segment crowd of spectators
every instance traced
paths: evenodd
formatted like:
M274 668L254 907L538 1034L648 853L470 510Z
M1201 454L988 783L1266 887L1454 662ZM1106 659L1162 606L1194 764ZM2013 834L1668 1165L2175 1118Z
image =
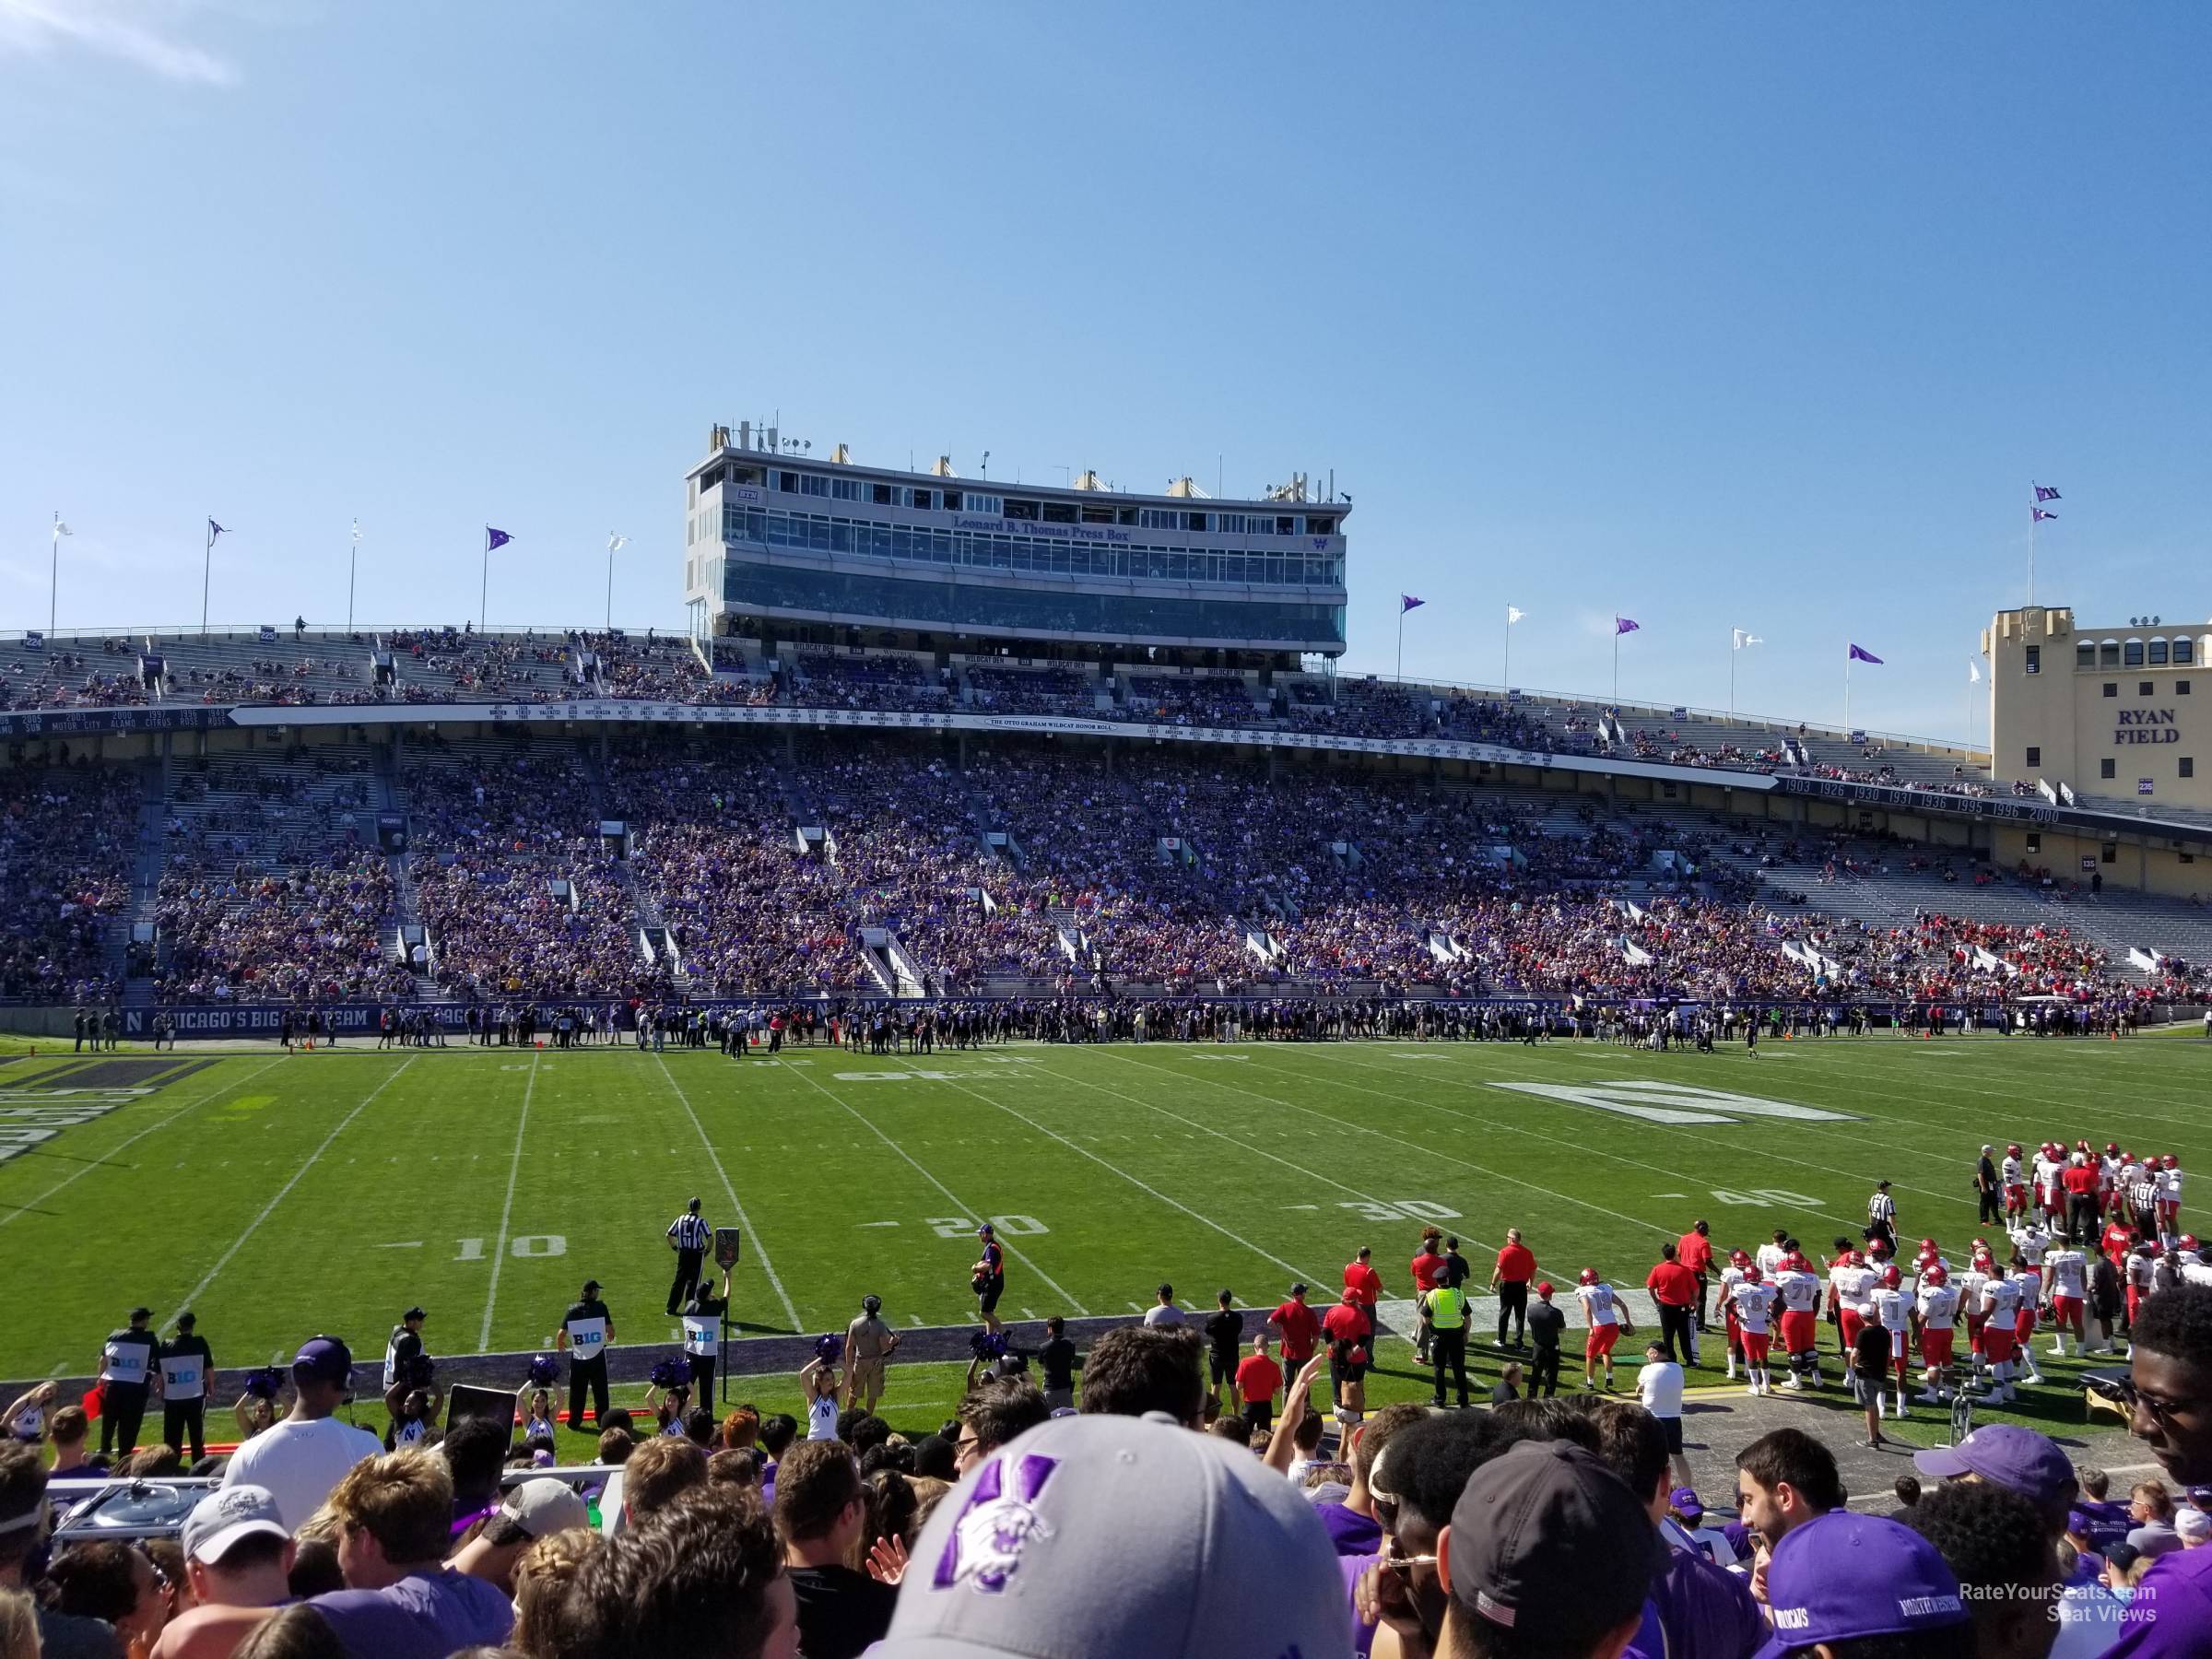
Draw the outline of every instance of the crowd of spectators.
M1066 667L1016 668L971 665L963 670L972 710L982 713L1098 715L1095 675Z
M142 784L135 771L82 765L73 768L11 767L0 772L0 997L60 1003L103 1000L118 988L107 957L112 930L122 925L129 909Z
M531 751L455 752L433 757L413 771L409 800L417 908L435 950L429 976L447 994L479 1002L523 996L554 1001L661 994L668 983L666 964L646 959L632 898L599 831L595 779L581 750L554 743Z
M101 660L97 665L84 652L52 648L42 652L17 651L0 672L0 710L33 711L144 705L149 699L138 671L136 651L126 641L111 639L101 642Z
M2175 1275L2130 1303L2126 1425L2159 1469L2117 1501L2111 1477L2030 1426L2001 1420L1912 1454L1887 1493L1857 1489L1813 1418L1766 1424L1716 1470L1731 1489L1701 1499L1682 1438L1685 1368L1653 1341L1630 1398L1557 1390L1556 1369L1505 1367L1486 1405L1445 1402L1446 1358L1433 1359L1438 1402L1364 1407L1381 1280L1361 1250L1325 1319L1305 1305L1303 1284L1249 1331L1227 1291L1202 1328L1161 1285L1158 1307L1076 1344L1058 1319L1034 1351L978 1337L963 1395L932 1432L900 1432L878 1411L888 1335L875 1298L804 1372L809 1422L741 1403L723 1419L666 1396L653 1421L600 1401L594 1463L560 1469L550 1399L437 1427L398 1384L385 1395L383 1441L340 1418L358 1368L342 1338L309 1338L281 1378L289 1410L240 1415L243 1441L193 1465L214 1484L167 1535L130 1543L67 1527L111 1465L85 1454L86 1414L50 1384L19 1401L0 1459L0 1652L9 1659L909 1659L1051 1653L1062 1659L1209 1659L1227 1653L1426 1659L2176 1659L2212 1649L2212 1435L2194 1408L2212 1383L2212 1287ZM1431 1346L1461 1352L1468 1264L1424 1241ZM148 1479L182 1472L181 1447L127 1451L126 1472ZM1545 1282L1524 1330L1538 1356L1562 1334ZM1889 1348L1874 1314L1853 1354ZM1670 1242L1651 1283L1668 1271L1696 1287Z
M855 656L801 651L796 657L797 675L792 683L793 704L806 708L921 710L941 711L947 707L947 689L939 672L904 655Z

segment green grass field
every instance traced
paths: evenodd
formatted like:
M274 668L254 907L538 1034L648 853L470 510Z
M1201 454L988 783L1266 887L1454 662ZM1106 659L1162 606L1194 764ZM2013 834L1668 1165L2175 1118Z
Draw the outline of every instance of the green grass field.
M421 1301L434 1354L542 1347L586 1276L604 1281L622 1343L668 1340L666 1225L689 1195L747 1236L732 1312L749 1332L840 1329L870 1290L900 1326L967 1323L976 1222L994 1218L1008 1249L1007 1317L1134 1312L1163 1277L1199 1308L1221 1287L1266 1306L1300 1277L1330 1298L1355 1247L1371 1242L1390 1297L1410 1295L1406 1265L1425 1218L1460 1234L1482 1277L1507 1226L1522 1226L1546 1273L1565 1285L1584 1264L1638 1288L1662 1243L1704 1215L1724 1247L1791 1226L1811 1248L1858 1226L1874 1181L1890 1178L1907 1235L1935 1234L1957 1261L1976 1228L1969 1176L1981 1142L2112 1139L2212 1171L2212 1048L2194 1039L2098 1042L1876 1038L1764 1044L1759 1055L1638 1053L1598 1044L1041 1047L889 1058L800 1049L776 1063L630 1050L184 1054L124 1090L88 1059L41 1053L0 1065L0 1123L80 1106L88 1116L0 1163L0 1257L11 1265L19 1304L0 1351L0 1377L88 1372L104 1335L140 1301L164 1324L189 1305L224 1366L269 1360L317 1330L345 1334L367 1361L401 1308ZM959 1393L958 1368L915 1368L894 1383L904 1409L927 1428ZM1403 1344L1390 1344L1374 1397L1427 1395ZM747 1394L768 1406L796 1391L765 1378ZM1623 1108L1718 1120L1656 1123Z

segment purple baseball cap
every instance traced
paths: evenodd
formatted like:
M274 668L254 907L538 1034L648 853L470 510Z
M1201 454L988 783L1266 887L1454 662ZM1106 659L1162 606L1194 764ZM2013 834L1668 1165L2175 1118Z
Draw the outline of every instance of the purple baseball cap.
M1946 1479L1971 1475L2018 1493L2041 1508L2053 1510L2062 1503L2071 1504L2078 1487L2076 1472L2063 1451L2047 1436L2021 1425L1997 1424L1976 1429L1953 1446L1930 1448L1914 1453L1913 1463L1920 1473Z
M295 1379L317 1380L342 1384L349 1383L353 1361L350 1350L341 1338L320 1335L308 1340L297 1353L293 1365Z
M1971 1618L1957 1580L1933 1544L1911 1528L1884 1518L1835 1510L1787 1533L1775 1547L1767 1570L1767 1587L1773 1633L1754 1659L1774 1659L1814 1645L1965 1625Z
M1669 1508L1686 1519L1698 1519L1703 1516L1704 1509L1697 1493L1690 1488L1674 1488L1669 1495Z

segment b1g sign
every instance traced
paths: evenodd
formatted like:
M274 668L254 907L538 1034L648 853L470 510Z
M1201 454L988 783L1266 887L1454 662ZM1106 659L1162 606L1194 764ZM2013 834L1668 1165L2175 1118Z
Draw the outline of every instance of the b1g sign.
M1855 1115L1703 1088L1651 1080L1625 1080L1575 1085L1524 1083L1492 1083L1491 1087L1550 1099L1669 1125L1728 1124L1748 1118L1781 1119L1806 1122L1857 1122Z
M2172 709L2158 710L2123 710L2118 712L2115 737L2115 746L2175 743L2181 739L2175 712Z

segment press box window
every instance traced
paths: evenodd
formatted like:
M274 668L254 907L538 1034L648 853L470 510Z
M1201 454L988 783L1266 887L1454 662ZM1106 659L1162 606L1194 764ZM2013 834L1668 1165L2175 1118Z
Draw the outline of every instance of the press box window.
M2040 675L2040 657L2041 648L2037 645L2030 645L2025 648L2025 672L2029 675Z
M2143 697L2151 697L2154 693L2154 682L2147 680L2138 682L2138 696Z
M2117 698L2117 682L2104 682L2102 686L2102 695L2106 698Z
M2116 761L2112 759L2103 759L2100 764L2100 779L2110 781L2116 778Z
M2097 665L2097 649L2094 641L2083 641L2077 646L2077 669L2094 668Z

